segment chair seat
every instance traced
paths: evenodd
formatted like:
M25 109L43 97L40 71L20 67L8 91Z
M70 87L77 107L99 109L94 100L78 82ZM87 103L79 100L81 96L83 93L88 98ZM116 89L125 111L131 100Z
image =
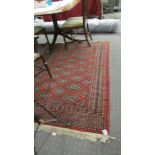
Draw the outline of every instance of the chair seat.
M63 29L68 28L81 27L83 26L83 17L82 16L80 17L72 17L66 20L63 25L62 28Z
M40 58L40 54L38 53L34 53L34 61L39 58Z
M39 33L43 30L43 27L41 26L35 26L34 29L34 33L35 35Z
M35 51L35 53L39 53L41 55L46 55L50 52L49 48L47 44L39 44L37 47L37 51Z

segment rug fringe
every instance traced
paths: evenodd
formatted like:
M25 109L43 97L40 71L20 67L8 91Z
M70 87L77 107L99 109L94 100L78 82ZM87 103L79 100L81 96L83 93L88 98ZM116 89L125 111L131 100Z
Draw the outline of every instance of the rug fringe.
M108 135L105 136L105 135L95 133L85 132L78 131L70 129L57 127L47 125L43 125L41 124L38 129L38 131L42 131L50 133L54 136L59 135L66 135L74 137L82 140L86 139L94 142L98 142L97 141L105 143L111 139L114 140L115 138L116 137L112 137ZM35 129L37 125L37 124L36 122L35 125Z
M89 42L92 43L102 42L104 41L93 40ZM63 41L60 41L56 43L63 44L65 43ZM105 42L111 42L109 40L105 40Z

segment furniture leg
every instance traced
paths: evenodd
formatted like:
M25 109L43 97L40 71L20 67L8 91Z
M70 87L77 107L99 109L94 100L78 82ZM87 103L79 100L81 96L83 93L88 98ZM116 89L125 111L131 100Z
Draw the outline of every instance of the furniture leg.
M101 5L100 11L100 15L99 19L103 19L104 18L103 13L103 0L100 0L100 7Z
M65 45L65 49L67 50L67 44L65 36L63 36L64 41Z
M91 40L93 40L90 32L88 22L87 24L87 29Z
M87 42L89 46L90 48L91 46L88 39L88 33L85 26L84 27L84 34Z
M59 27L57 22L56 15L54 14L51 15L52 17L54 28L54 36L51 46L51 48L53 48L56 42L56 41L58 34L61 34L61 31Z
M49 68L45 59L42 55L41 58L43 62L48 73L50 77L51 79L52 77L52 76L49 70Z
M54 37L51 45L52 50L54 48L57 38L58 34L56 33L54 33Z
M38 123L40 126L41 123L38 117L35 115L34 117L34 121Z
M45 29L43 29L47 42L48 46L51 52L51 48L49 40Z

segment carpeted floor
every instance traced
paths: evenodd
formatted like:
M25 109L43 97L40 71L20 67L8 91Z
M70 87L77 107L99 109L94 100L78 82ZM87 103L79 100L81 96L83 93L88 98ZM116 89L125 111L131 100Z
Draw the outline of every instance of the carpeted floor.
M121 72L120 68L121 70L120 64L121 66L120 39L120 34L101 34L103 35L97 34L99 35L93 35L93 40L100 40L102 41L109 40L111 44L110 49L110 92L111 96L110 100L111 100L110 122L111 129L110 130L110 135L116 137L116 139L112 140L108 143L104 144L99 142L92 142L88 140L82 140L68 136L64 135L60 135L54 136L53 135L43 131L39 131L37 134L35 141L36 150L38 151L38 155L105 155L120 155L121 153L121 144L120 140L121 134L121 124L120 120L121 114L120 112L121 108L120 104L121 102L120 96L121 92L121 83L120 85L121 78L120 76ZM63 42L62 38L58 36L58 42ZM51 35L50 40L53 39Z

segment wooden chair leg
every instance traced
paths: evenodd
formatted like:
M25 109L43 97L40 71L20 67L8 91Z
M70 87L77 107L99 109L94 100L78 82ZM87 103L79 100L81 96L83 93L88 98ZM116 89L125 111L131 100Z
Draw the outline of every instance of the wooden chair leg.
M40 126L41 123L38 117L39 116L34 115L34 121L38 123Z
M84 34L87 42L89 46L90 48L91 46L90 42L89 44L88 36L88 32L86 28L84 26Z
M48 66L46 61L44 57L42 55L41 58L43 62L48 73L50 77L51 79L52 77L52 76Z
M65 45L65 49L67 50L67 42L66 41L65 34L63 32L63 37Z
M91 35L91 31L90 33L88 22L87 24L87 28L89 35L90 39L93 40Z
M45 29L43 29L47 42L50 52L51 50L51 48L49 40Z

